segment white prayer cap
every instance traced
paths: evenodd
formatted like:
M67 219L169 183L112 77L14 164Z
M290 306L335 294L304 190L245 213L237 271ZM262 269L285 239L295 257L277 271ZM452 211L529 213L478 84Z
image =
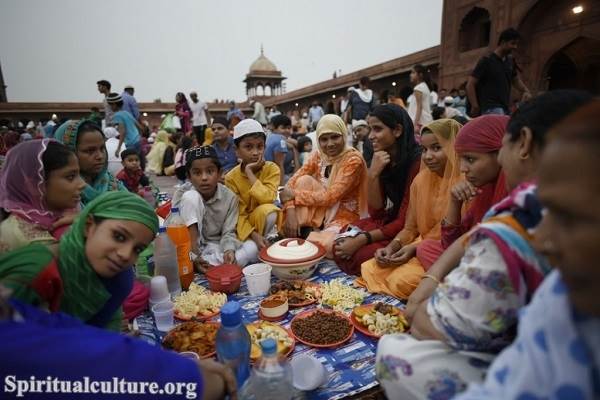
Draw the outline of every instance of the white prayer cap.
M237 139L249 134L256 133L264 133L264 130L261 124L257 121L253 119L244 119L237 124L234 128L233 139Z

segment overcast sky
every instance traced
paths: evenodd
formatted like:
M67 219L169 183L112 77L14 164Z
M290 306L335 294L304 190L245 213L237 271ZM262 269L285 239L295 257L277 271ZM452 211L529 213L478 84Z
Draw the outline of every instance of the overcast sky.
M175 92L197 90L201 99L211 101L215 98L233 98L240 101L246 98L243 80L252 62L259 56L262 42L267 57L289 78L285 82L288 91L331 78L333 71L341 69L342 74L440 44L442 0L117 0L0 0L0 59L9 101L94 101L100 98L94 82L107 78L113 85L113 91L121 91L126 83L135 86L137 101L151 101L159 97L164 101L173 101Z

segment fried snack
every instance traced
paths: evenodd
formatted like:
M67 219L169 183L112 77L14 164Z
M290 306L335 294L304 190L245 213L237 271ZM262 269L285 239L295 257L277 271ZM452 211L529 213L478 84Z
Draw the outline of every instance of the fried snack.
M293 305L302 304L308 301L316 300L320 295L320 285L314 283L302 281L282 281L272 285L270 291L271 294L284 294L288 299L288 303L293 306Z
M260 346L260 341L269 338L274 339L277 343L277 353L284 356L294 344L294 340L291 338L286 330L280 326L266 321L262 321L247 325L246 327L251 337L251 354L250 356L252 360L257 360L262 354Z
M367 294L362 290L356 289L346 284L339 278L330 281L321 285L321 289L322 295L321 300L322 304L326 305L337 311L342 311L350 310L363 302Z
M212 292L197 284L191 283L188 291L183 292L174 299L174 311L177 318L187 320L196 317L205 317L217 313L227 300L227 297L224 293Z
M178 352L189 351L197 353L201 358L209 355L215 352L216 335L219 327L216 323L204 323L191 321L182 323L170 331L165 337L162 344L164 348L170 349Z

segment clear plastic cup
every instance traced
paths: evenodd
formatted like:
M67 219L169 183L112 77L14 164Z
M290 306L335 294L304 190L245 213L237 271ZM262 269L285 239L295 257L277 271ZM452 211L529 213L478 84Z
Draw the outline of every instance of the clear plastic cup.
M166 277L161 275L151 277L150 286L150 300L155 303L159 303L163 298L169 297L169 292Z
M174 306L172 302L168 301L169 302L165 302L157 304L152 307L152 311L154 315L156 326L159 331L165 332L173 328L174 324Z
M296 389L303 391L309 391L317 388L326 383L328 379L328 375L327 371L323 365L319 360L312 356L304 354L302 354L293 358L290 364L291 364L293 380L293 384Z
M245 277L249 294L252 296L263 296L267 294L270 288L271 274L272 267L270 265L262 263L254 264L248 266L243 269L243 273Z

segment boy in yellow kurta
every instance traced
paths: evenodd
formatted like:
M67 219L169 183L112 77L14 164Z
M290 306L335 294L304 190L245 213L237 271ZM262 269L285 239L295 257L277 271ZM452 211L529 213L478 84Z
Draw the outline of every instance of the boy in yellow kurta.
M257 245L259 250L268 245L264 237L273 231L276 223L279 228L281 224L281 211L274 203L277 197L277 192L280 179L280 172L278 167L274 162L265 161L263 157L265 146L266 136L260 123L252 119L244 119L234 127L234 140L237 156L242 162L225 175L225 185L239 197L239 216L237 226L238 238L242 241L251 238Z

